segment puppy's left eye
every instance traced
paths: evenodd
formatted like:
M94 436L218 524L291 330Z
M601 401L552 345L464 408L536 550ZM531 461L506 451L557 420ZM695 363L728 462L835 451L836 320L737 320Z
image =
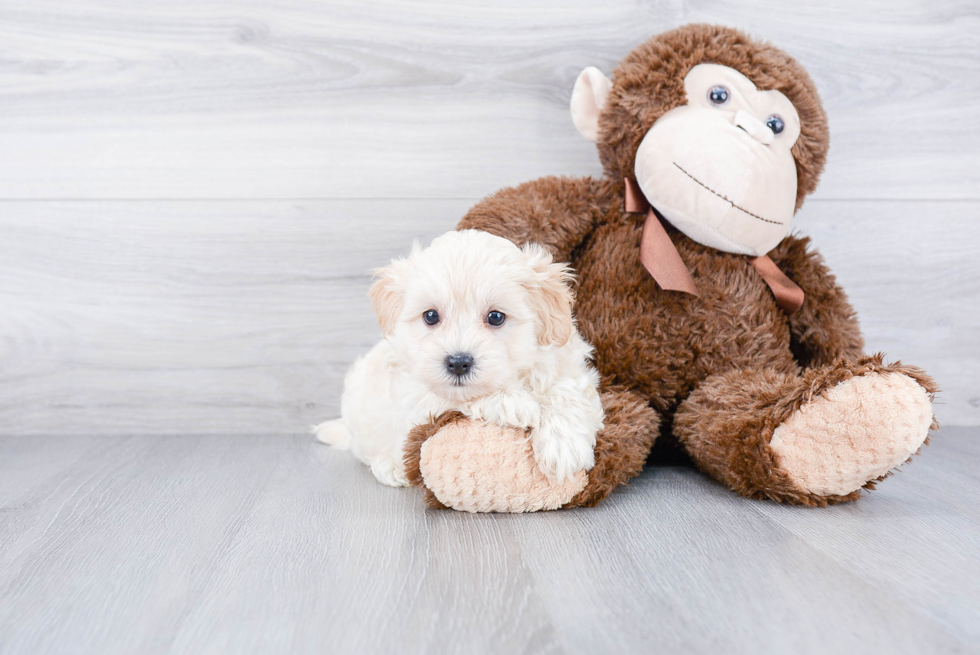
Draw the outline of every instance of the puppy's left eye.
M489 312L486 318L487 323L491 326L496 327L503 325L506 319L506 315L501 312L495 310L490 312Z

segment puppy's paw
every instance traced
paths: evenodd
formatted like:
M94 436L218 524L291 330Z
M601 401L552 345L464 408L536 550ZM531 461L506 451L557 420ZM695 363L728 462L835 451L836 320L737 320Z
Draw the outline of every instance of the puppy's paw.
M541 406L530 394L522 390L514 391L493 393L474 401L464 413L470 418L482 420L505 427L513 427L523 429L534 429L540 425Z
M397 487L404 487L409 485L408 481L404 468L404 463L399 459L392 457L382 457L373 461L370 467L371 471L379 482L388 486Z
M591 469L595 463L595 435L585 432L566 421L560 419L546 420L540 427L532 433L532 445L534 455L540 469L550 478L559 482L571 477L579 471Z

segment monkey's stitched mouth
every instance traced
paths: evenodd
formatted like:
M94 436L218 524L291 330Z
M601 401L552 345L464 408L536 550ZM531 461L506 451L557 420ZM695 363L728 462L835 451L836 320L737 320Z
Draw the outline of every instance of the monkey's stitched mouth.
M778 225L785 225L782 223L763 218L737 205L725 196L715 191L707 186L688 172L675 162L672 162L679 170L702 187L714 195L728 202L731 206L748 215L761 221Z

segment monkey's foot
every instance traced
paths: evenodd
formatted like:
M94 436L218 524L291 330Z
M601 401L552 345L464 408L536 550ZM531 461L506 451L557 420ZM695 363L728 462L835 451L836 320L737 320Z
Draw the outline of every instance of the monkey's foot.
M911 457L926 440L933 418L929 394L917 381L903 374L872 372L845 380L806 403L774 429L770 444L778 465L801 490L822 496L845 496L884 476Z

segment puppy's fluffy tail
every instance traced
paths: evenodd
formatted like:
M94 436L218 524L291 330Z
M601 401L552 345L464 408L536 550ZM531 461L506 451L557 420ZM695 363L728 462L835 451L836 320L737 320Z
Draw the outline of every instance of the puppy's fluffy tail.
M318 440L323 443L327 444L339 449L345 450L349 449L351 437L346 427L341 419L325 422L313 427L312 430Z

